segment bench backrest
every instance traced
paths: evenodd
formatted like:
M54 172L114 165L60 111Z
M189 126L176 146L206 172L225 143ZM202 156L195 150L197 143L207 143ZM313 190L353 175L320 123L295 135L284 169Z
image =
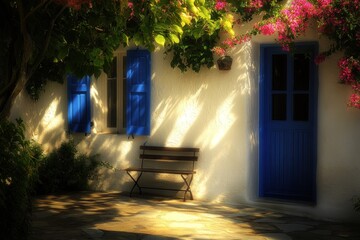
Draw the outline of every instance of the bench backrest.
M186 162L191 163L191 169L194 170L195 161L199 160L198 159L199 148L181 147L173 147L153 146L141 145L140 148L141 151L140 156L141 161L142 159L141 166L142 167L144 167L144 161L150 160L153 161L177 162L181 162L185 163Z

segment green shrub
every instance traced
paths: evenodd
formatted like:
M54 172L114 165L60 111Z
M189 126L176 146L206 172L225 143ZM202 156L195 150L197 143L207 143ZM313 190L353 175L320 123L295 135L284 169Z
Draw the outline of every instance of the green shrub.
M35 191L38 193L51 193L65 191L84 190L88 189L88 184L89 180L94 180L98 175L98 169L103 166L110 167L109 165L103 162L99 161L97 155L88 156L83 154L78 154L75 145L73 141L64 142L60 147L52 152L48 155L44 156L43 151L40 145L32 141L26 140L24 133L25 131L25 126L22 120L17 119L15 123L5 120L0 120L0 228L0 239L13 240L20 240L27 239L30 226L31 206L31 198Z
M85 190L89 189L89 180L92 180L98 177L98 171L101 166L108 166L103 162L98 160L98 155L94 155L88 156L84 154L79 154L73 141L71 140L61 144L61 146L53 151L47 156L46 156L39 169L39 183L37 187L37 193L42 194L56 193L60 192L69 191Z
M5 120L0 121L0 210L0 230L2 239L27 239L30 224L31 202L31 195L33 191L34 184L37 179L37 169L42 157L43 153L39 145L33 142L26 140L24 135L25 127L22 121L18 119L15 123Z

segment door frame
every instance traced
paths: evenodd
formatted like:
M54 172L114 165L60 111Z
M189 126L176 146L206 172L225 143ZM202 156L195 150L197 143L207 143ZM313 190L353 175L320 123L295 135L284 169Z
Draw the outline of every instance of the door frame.
M259 140L258 185L258 197L263 199L270 198L265 196L264 195L264 174L265 168L262 162L266 153L266 144L263 140L267 133L265 127L268 114L264 111L268 111L269 107L266 107L269 92L267 82L268 78L265 74L269 67L266 56L267 51L272 51L276 49L281 49L281 45L272 43L273 44L260 44L260 67L259 90ZM312 124L313 136L312 140L314 149L312 153L313 155L313 172L312 197L307 203L315 204L317 199L317 140L317 124L318 120L317 116L318 110L318 68L316 64L314 64L311 70L314 82L312 95L313 99L313 104L308 108L313 114ZM315 57L318 53L319 46L318 42L311 41L309 42L299 42L295 43L295 47L310 48L313 52ZM303 201L280 199L274 199L274 200L294 202L301 202ZM288 53L285 50L284 53Z

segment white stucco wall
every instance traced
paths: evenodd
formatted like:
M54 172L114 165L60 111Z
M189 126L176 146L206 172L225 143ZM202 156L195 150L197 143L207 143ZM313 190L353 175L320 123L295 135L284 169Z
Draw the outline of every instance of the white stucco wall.
M102 160L108 161L117 168L121 169L138 163L139 146L146 141L150 144L173 146L193 146L201 149L195 177L192 186L195 198L201 200L237 203L242 202L323 218L351 221L360 219L352 209L351 197L356 194L360 194L360 149L357 143L360 138L360 111L347 108L346 101L351 92L350 87L338 84L338 74L337 61L341 55L334 55L319 66L318 119L317 200L316 206L266 202L257 198L258 172L258 116L260 44L273 42L272 37L255 37L252 41L236 48L231 53L234 60L231 71L220 71L215 67L208 69L204 68L200 73L189 72L183 73L170 67L170 57L165 58L161 49L152 54L152 99L151 135L147 137L137 137L129 140L126 135L101 133L104 125L102 115L106 113L106 107L103 88L99 87L99 82L94 82L92 90L92 111L95 127L91 135L78 134L74 136L80 150L92 153L100 153ZM44 94L38 102L31 102L24 93L19 96L12 110L12 118L21 117L25 120L29 136L43 144L45 148L50 150L66 139L67 119L66 86L55 83L49 83ZM131 186L131 181L124 171L104 171L102 180L97 187L103 190L111 190L128 191ZM317 34L308 33L302 41L317 40ZM325 49L326 40L320 39L320 50ZM165 178L172 176L159 176Z

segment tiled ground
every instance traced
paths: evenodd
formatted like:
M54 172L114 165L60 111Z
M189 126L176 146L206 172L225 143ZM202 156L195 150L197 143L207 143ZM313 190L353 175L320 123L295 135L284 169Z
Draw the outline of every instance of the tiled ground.
M321 240L360 239L360 226L320 221L283 214L273 211L255 208L243 205L227 206L196 201L167 200L136 198L131 198L115 193L92 193L86 192L69 195L45 196L35 199L33 213L33 226L30 240L80 240L84 239L107 240L124 239L128 240L139 239L149 240L164 239L190 239L194 240L209 239L243 239L248 240L268 239L281 240L292 239Z

